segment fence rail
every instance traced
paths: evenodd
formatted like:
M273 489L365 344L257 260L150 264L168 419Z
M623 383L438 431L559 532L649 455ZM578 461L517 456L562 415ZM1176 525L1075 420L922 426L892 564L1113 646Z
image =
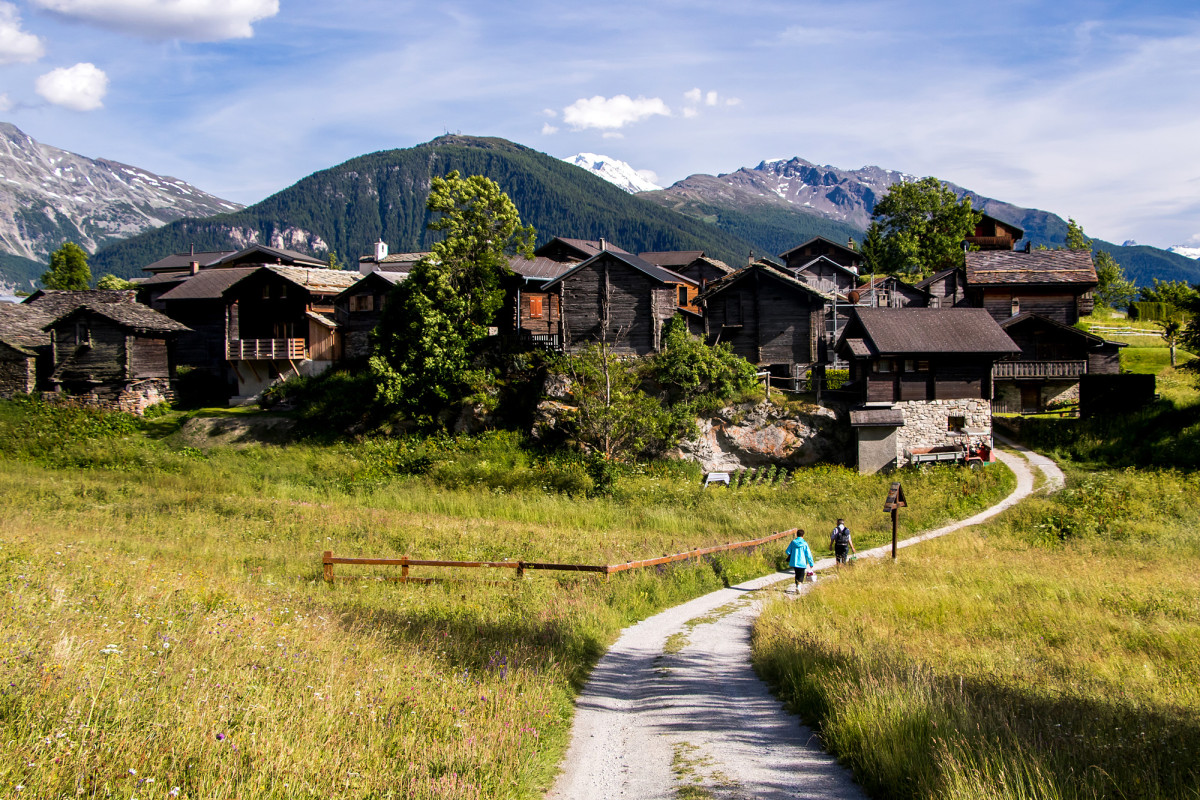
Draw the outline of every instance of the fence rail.
M1077 378L1087 372L1088 361L1057 361L1037 360L1023 361L996 361L993 368L993 378L1018 377Z
M700 548L660 557L609 565L564 564L526 561L455 561L411 559L407 557L395 558L348 557L334 556L332 551L324 551L322 560L324 581L361 579L366 576L334 575L334 565L401 566L401 576L391 579L403 582L430 582L435 578L409 576L410 567L480 568L487 569L514 569L516 577L523 577L526 570L550 570L599 573L607 576L622 572L695 559L718 552L755 547L786 537L795 536L796 528L755 539Z
M227 360L301 360L305 358L305 340L300 338L290 339L231 339L227 341L226 356Z

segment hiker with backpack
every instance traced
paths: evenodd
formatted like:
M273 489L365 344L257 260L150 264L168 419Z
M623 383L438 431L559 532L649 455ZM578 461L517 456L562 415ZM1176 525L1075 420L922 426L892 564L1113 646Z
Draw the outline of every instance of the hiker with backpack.
M804 538L804 529L797 529L795 537L784 552L789 564L794 569L795 577L795 585L798 591L799 585L806 580L807 573L815 564L810 547Z
M849 553L854 552L856 555L856 549L852 541L850 530L845 525L843 519L839 518L836 527L832 530L830 543L835 555L836 564L843 564L847 562Z

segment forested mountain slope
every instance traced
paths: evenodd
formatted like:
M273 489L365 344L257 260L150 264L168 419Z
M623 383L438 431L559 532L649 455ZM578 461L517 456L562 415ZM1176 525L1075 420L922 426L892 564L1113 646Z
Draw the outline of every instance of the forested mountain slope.
M198 220L181 220L102 249L92 260L94 274L139 275L141 267L171 252L239 247L254 241L323 255L333 250L348 265L372 250L374 241L382 238L393 252L427 250L435 235L425 229L429 219L424 205L432 177L456 170L465 175L482 174L496 181L515 203L524 222L537 228L539 243L555 235L592 239L603 237L632 252L699 249L730 263L743 263L753 245L734 234L627 193L590 173L534 150L499 138L444 136L413 148L376 152L313 174L256 204L239 211Z

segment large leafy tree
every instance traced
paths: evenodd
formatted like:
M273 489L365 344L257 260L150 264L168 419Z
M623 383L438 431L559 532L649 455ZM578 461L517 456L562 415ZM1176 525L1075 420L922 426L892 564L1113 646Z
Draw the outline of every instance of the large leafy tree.
M487 336L487 328L503 301L502 279L508 270L508 256L519 253L532 257L534 230L522 225L516 207L495 182L481 176L462 177L455 171L433 179L426 207L439 215L428 227L445 234L432 248L429 256L417 263L407 279L396 286L384 308L370 365L376 379L379 399L398 405L412 416L431 422L440 410L462 399L483 379L483 373L475 365L479 342Z
M47 289L60 290L85 290L90 288L91 275L86 252L76 244L68 241L51 254L48 271L41 276L42 285Z
M1111 308L1126 308L1137 296L1137 289L1133 282L1127 279L1119 263L1106 251L1101 250L1093 252L1093 262L1097 273L1098 285L1095 294L1098 303ZM1081 226L1072 217L1068 222L1068 231L1066 239L1066 249L1091 251L1093 242L1084 232Z
M878 244L864 242L864 251L878 271L911 279L924 277L937 271L964 264L962 241L972 235L981 215L973 210L970 197L957 198L953 190L935 178L929 177L917 181L895 184L876 205L872 213ZM868 229L868 242L872 235Z

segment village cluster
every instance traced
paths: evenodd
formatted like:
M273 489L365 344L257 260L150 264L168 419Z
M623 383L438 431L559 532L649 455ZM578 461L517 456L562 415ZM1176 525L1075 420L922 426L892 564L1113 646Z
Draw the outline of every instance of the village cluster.
M863 276L863 256L854 246L816 237L780 254L778 261L760 258L734 268L698 250L632 253L608 242L555 237L527 257L512 258L505 302L492 330L504 347L573 350L604 340L619 354L644 355L659 351L665 322L681 314L694 334L726 344L785 388L823 388L826 369L847 369L848 382L825 396L849 406L860 470L872 471L904 463L925 450L990 444L992 411L1033 411L1077 400L1084 376L1117 374L1121 346L1073 327L1091 309L1098 278L1088 251L1015 249L1024 231L985 215L966 242L965 267L942 271L912 286L892 276ZM19 304L0 304L0 397L39 390L136 413L170 397L178 368L203 375L232 403L250 402L274 382L292 375L318 374L339 361L365 357L388 294L425 253L390 254L380 241L354 272L329 269L326 263L298 252L256 244L237 251L176 253L147 265L135 291L37 291Z

